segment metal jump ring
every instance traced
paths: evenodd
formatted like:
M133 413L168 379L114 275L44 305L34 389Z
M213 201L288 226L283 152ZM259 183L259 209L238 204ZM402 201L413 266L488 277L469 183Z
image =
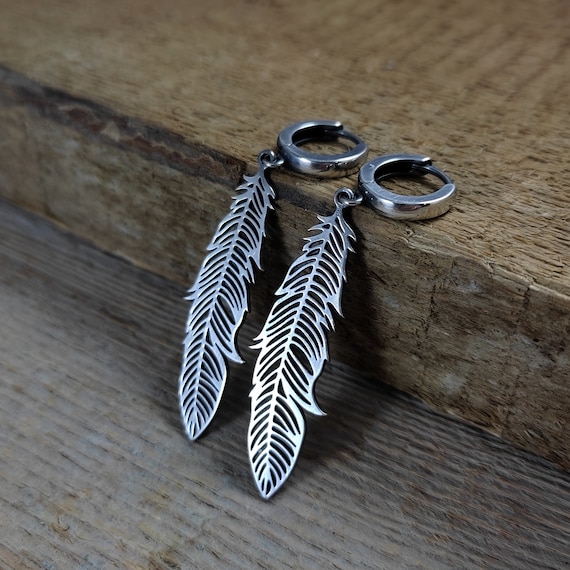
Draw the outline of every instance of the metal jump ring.
M359 174L359 189L364 196L367 203L382 214L388 217L401 220L424 220L440 216L448 210L456 194L456 187L450 178L443 171L432 165L431 158L421 155L398 154L382 156L369 162L362 167ZM379 184L382 179L397 176L424 175L432 174L441 180L444 184L441 188L434 192L425 195L417 196L400 195L392 192Z
M278 136L277 145L279 153L284 159L288 167L296 172L321 177L340 177L354 173L365 160L368 152L368 147L359 137L344 129L342 123L337 121L321 120L314 120L296 123L285 128ZM354 143L354 147L343 153L330 155L326 155L309 152L300 147L303 143L336 140L343 137Z

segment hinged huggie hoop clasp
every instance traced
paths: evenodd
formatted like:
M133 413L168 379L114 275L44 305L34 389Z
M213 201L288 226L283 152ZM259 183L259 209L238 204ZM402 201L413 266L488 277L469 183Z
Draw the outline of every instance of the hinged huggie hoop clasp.
M388 217L401 220L423 220L437 217L447 212L456 193L456 186L445 173L433 165L430 158L422 155L398 154L382 156L369 162L362 167L359 176L359 189L368 204L382 214ZM381 180L396 176L410 176L421 175L432 174L441 180L445 184L435 192L419 196L399 195L378 184Z
M287 127L279 134L277 142L278 151L284 159L288 167L296 172L321 177L342 177L356 172L368 155L368 147L365 142L356 135L344 129L342 123L337 121L321 120L314 120L296 123ZM328 155L313 153L302 149L301 145L310 142L323 142L340 139L341 138L347 139L356 145L344 153Z

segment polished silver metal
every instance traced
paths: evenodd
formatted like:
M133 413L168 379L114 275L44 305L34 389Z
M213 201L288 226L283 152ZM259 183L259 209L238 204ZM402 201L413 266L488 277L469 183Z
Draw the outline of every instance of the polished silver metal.
M243 184L238 187L229 212L221 221L208 247L208 253L202 264L197 277L186 298L191 302L187 322L178 392L180 410L185 431L190 440L196 440L209 425L220 403L227 377L227 359L237 363L243 362L237 350L236 334L249 308L248 286L254 281L254 270L260 267L260 255L267 215L272 206L275 193L268 181L265 172L282 164L282 159L272 151L263 151L258 158L258 171L252 176L246 176Z
M277 298L253 348L260 350L254 368L248 443L250 463L259 494L267 500L281 488L294 469L304 438L306 427L304 412L324 415L315 398L314 387L328 357L327 335L334 327L334 314L341 315L341 295L346 276L346 261L357 235L343 217L343 209L367 203L383 214L401 219L426 219L440 215L446 211L455 193L455 187L448 176L432 165L431 160L423 155L385 155L362 166L358 191L340 187L334 198L336 209L332 215L318 218L320 223L310 229L315 233L307 238L301 254L292 264L276 294ZM379 185L378 180L397 175L424 175L430 173L445 183L440 190L422 197L396 195Z
M251 416L248 433L248 449L253 474L260 495L266 500L279 490L294 469L305 434L305 421L303 410L318 415L324 414L315 400L314 387L328 357L327 332L334 328L334 314L341 314L341 297L345 276L345 263L356 235L343 216L343 208L357 205L361 200L351 189L341 188L335 196L336 209L332 215L318 218L320 222L309 230L316 233L307 238L301 256L294 261L276 294L278 298L272 308L266 322L253 347L260 351L254 370L251 396Z
M275 192L266 175L267 170L286 165L298 172L304 172L295 161L287 161L297 144L310 141L323 141L344 137L356 143L360 150L326 157L329 168L326 176L342 176L357 167L365 159L367 147L358 138L343 129L340 123L332 121L310 121L293 125L283 131L285 140L290 136L293 146L282 153L271 150L262 151L258 157L258 171L252 176L245 176L245 181L238 188L229 212L220 223L208 247L208 253L203 262L194 284L188 292L187 300L191 301L187 322L178 392L180 410L185 431L190 440L196 440L210 424L221 400L228 373L227 361L242 362L236 343L237 332L249 308L249 287L254 280L255 269L260 268L260 254L265 232L266 219L275 197ZM324 157L303 153L311 161Z
M364 165L359 174L359 191L363 194L366 203L382 214L388 217L401 220L425 220L440 216L448 210L456 194L456 187L450 178L442 171L433 165L430 158L422 155L404 154L395 154L382 156L371 161ZM396 176L422 176L432 174L441 180L444 184L441 188L434 192L425 195L417 196L402 195L392 192L378 183L385 179Z
M368 155L368 146L357 136L349 131L345 130L341 122L325 120L312 120L300 122L289 126L279 133L277 142L278 152L284 159L287 166L296 172L319 177L342 177L356 172ZM354 146L344 153L328 155L314 153L303 149L301 145L311 142L324 142L347 138Z

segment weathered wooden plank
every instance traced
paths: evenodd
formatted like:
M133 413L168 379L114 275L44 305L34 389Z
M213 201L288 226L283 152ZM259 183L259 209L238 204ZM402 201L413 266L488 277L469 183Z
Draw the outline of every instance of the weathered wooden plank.
M259 499L250 476L246 450L250 366L234 368L219 416L205 438L193 445L186 440L179 422L175 393L184 316L183 288L100 252L76 238L0 202L0 468L0 566L7 568L295 568L562 568L570 563L570 474L477 429L434 413L416 400L336 363L330 363L318 387L318 400L329 416L311 419L300 463L284 490L268 503ZM247 326L240 335L245 346L255 331Z
M567 438L570 406L568 343L570 324L570 277L568 260L569 158L567 3L545 0L531 4L461 1L450 5L433 0L410 7L397 2L316 2L301 9L293 3L192 3L168 0L160 4L123 1L91 3L0 3L0 58L3 68L0 83L0 194L46 216L104 248L155 272L188 284L197 268L207 242L246 163L252 164L257 151L272 144L277 132L287 123L309 116L339 117L368 141L373 152L413 151L429 153L454 177L461 191L460 199L450 215L431 223L407 224L384 221L363 208L353 214L362 239L350 271L345 312L348 318L333 341L333 355L344 361L381 374L384 381L418 395L440 409L479 424L568 467L570 460ZM327 211L335 184L278 175L281 200L251 323L259 323L286 264L294 256L315 212Z

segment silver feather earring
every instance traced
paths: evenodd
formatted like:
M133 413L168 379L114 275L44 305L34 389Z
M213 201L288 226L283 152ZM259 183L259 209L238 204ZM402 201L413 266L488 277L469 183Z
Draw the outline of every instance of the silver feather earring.
M456 192L455 186L447 175L432 165L429 158L416 155L387 155L369 162L360 170L358 192L344 187L337 191L334 198L336 208L331 216L319 216L319 223L310 229L315 233L307 238L301 256L293 262L276 294L277 298L254 347L260 351L254 368L248 443L250 461L255 482L262 497L268 499L282 486L294 468L305 434L304 411L319 415L324 414L315 400L314 387L328 357L327 332L333 329L335 312L340 315L342 290L346 277L345 264L356 235L344 217L343 211L364 202L386 216L402 220L423 220L439 216L447 211ZM392 193L378 183L383 179L399 175L420 175L433 174L445 184L435 192L422 196L404 196Z
M180 410L185 431L190 440L196 440L209 425L219 405L227 376L227 361L242 363L236 344L237 332L249 308L248 287L253 283L255 270L260 268L260 253L265 231L266 218L276 194L266 175L267 170L285 166L295 172L320 177L338 177L356 172L367 156L368 147L359 137L344 129L340 122L321 120L295 123L278 134L277 151L265 150L258 155L258 170L253 176L244 176L244 182L238 187L229 212L221 221L208 247L208 253L186 298L191 302L187 322L178 392ZM342 154L324 155L307 152L301 145L310 142L334 141L347 139L352 147Z

